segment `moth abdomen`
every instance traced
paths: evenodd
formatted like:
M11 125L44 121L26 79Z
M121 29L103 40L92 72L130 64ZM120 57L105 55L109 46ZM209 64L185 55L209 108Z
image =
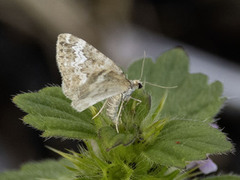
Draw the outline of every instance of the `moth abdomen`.
M122 94L118 94L118 95L113 96L107 99L106 109L106 113L115 124L118 121L117 116L118 118L118 114L119 106L122 100Z

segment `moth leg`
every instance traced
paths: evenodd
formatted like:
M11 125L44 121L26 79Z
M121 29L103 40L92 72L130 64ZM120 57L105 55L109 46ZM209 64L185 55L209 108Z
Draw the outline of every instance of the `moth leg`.
M122 108L123 110L124 99L122 99L119 109L117 117L115 121L116 129L117 133L119 133L118 126L120 119ZM132 99L138 102L137 105L141 103L142 101L138 99L134 98L130 96L127 100L127 102L131 99Z
M92 119L96 118L102 111L104 108L107 102L107 99L102 106L101 108L96 115L92 117Z
M120 106L117 117L115 121L116 129L117 133L119 133L118 126L119 122L119 118L121 113L124 101L122 99Z
M139 105L142 101L138 99L134 98L130 96L130 99L132 99L138 102L137 105Z

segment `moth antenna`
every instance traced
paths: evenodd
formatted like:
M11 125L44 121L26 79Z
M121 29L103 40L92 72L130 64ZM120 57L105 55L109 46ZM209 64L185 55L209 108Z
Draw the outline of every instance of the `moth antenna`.
M145 85L148 84L156 87L168 89L175 88L179 87L177 86L170 86L172 87L163 86L155 84L145 81L145 77L143 83L143 87L145 90ZM142 63L141 72L139 81L140 80L141 80L143 76L144 66L145 65L146 51L144 51L144 57Z
M146 81L144 77L143 85L143 89L145 89L145 86L146 82L145 84Z
M170 86L172 87L163 86L155 84L148 82L145 81L145 84L148 84L153 86L167 89L176 88L179 86Z
M144 57L142 63L141 72L139 81L140 80L141 80L143 75L144 65L145 64L146 52L144 50Z

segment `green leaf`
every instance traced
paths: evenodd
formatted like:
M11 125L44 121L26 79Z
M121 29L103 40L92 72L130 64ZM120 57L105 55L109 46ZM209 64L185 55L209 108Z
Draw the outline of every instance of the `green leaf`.
M213 154L227 152L232 148L232 144L228 141L226 139L225 135L220 131L203 122L199 121L183 120L172 120L165 125L154 144L153 144L146 148L144 155L149 158L153 161L160 164L168 166L173 166L183 168L186 164L186 162L197 160L204 159L206 158L206 154Z
M117 146L122 144L123 145L128 145L134 141L136 137L135 138L134 134L121 133L117 133L116 130L111 127L106 126L106 127L101 128L99 131L99 135L100 139L103 143L106 148L107 152L108 151Z
M175 48L175 49L168 51L164 53L157 59L155 63L150 59L145 59L143 76L142 81L150 82L158 85L170 87L177 86L176 88L167 89L168 93L168 97L165 103L159 118L163 118L166 117L170 119L183 119L191 119L199 121L212 122L214 117L218 112L224 102L224 98L221 97L223 89L220 82L215 82L209 85L207 81L207 76L202 74L189 74L188 69L188 57L184 51L180 48ZM166 91L166 89L157 87L147 84L146 83L145 89L151 96L151 109L149 115L150 116L154 113ZM129 79L139 79L140 77L142 63L143 59L132 64L128 69L128 75ZM146 118L142 123L141 127L146 127L152 123L152 119Z
M176 48L162 54L154 63L149 59L145 59L143 76L142 81L152 83L158 85L169 87L178 86L175 88L161 88L145 83L145 91L151 95L151 107L149 113L141 123L140 128L145 139L147 144L151 142L144 153L146 157L157 163L164 165L171 166L184 167L187 161L197 160L206 158L206 154L224 153L231 150L232 146L223 133L216 129L210 128L210 123L213 123L213 119L221 107L225 99L221 97L223 89L221 83L217 81L209 85L207 75L199 74L190 74L188 71L188 57L184 51L180 48ZM141 72L143 59L132 64L128 70L128 77L131 79L139 79ZM155 139L151 136L151 132L156 137Z
M90 111L86 110L80 113L73 109L70 104L70 100L69 100L64 96L60 87L47 87L35 93L27 93L18 95L13 98L13 102L20 108L24 111L28 113L23 119L24 122L38 129L43 131L43 136L46 137L53 137L51 136L78 139L96 137L96 130L92 119L92 115Z
M64 180L72 180L75 175L72 171L70 171L66 168L63 166L70 166L70 164L68 161L64 160L57 161L53 160L46 160L41 162L35 163L28 163L22 166L21 166L20 170L16 171L7 171L0 174L0 179L3 180L32 180L36 179L41 180L47 179Z

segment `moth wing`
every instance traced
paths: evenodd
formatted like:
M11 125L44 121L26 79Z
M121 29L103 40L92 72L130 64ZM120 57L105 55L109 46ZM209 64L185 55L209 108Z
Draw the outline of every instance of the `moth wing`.
M68 98L72 100L72 104L73 108L80 112L86 109L90 106L94 104L112 96L122 93L130 88L130 82L126 78L122 70L111 60L92 46L83 40L76 37L70 34L59 34L57 42L57 55L56 55L58 67L62 77L62 88L63 92Z

